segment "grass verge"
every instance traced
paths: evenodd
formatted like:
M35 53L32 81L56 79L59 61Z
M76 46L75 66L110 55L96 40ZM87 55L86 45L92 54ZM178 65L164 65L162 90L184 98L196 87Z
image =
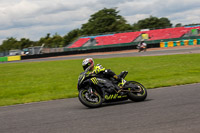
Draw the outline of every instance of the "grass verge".
M11 105L16 104L50 100L56 99L76 97L77 95L77 79L80 72L82 72L82 68L81 66L82 60L66 60L62 61L52 61L24 63L14 63L0 64L0 106ZM124 70L130 71L125 80L134 80L142 83L147 89L168 86L179 85L183 84L196 83L200 82L200 54L187 54L185 55L173 55L159 56L137 57L123 57L119 58L99 59L95 59L95 63L101 63L105 68L113 70L117 74Z

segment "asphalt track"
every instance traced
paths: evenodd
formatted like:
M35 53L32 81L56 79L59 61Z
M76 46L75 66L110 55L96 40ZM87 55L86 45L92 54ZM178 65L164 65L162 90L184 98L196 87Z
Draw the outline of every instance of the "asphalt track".
M135 103L137 102L127 101L110 104L104 104L101 108L89 109L81 104L77 98L66 99L26 104L3 107L0 107L0 133L89 133L138 133L200 133L200 84L191 84L189 85L169 87L148 90L148 96L146 101Z
M116 133L185 133L200 133L200 83L196 84L193 84L161 88L148 90L148 94L147 99L143 102L137 102L127 101L109 104L104 104L101 108L93 109L89 109L81 104L77 98L66 99L43 102L0 107L0 133L86 133L90 132L97 133L107 132ZM184 49L151 50L142 53L132 52L110 53L100 53L97 55L93 54L87 55L68 56L55 58L51 58L50 60L58 60L73 59L86 58L83 56L93 56L96 58L103 58L123 56L145 56L169 54L180 54L199 53L200 49L199 47L189 47ZM44 61L50 59L44 58L46 59L28 60L24 61Z

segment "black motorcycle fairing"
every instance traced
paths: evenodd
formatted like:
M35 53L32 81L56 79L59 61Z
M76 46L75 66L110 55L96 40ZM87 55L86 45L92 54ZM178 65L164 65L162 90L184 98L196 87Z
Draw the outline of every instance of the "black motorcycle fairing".
M97 87L100 91L101 89L101 94L103 94L102 97L106 96L105 95L105 93L110 93L108 94L112 93L116 93L116 87L118 87L117 84L114 84L113 81L106 78L104 78L96 76L95 79L96 77L97 83L96 82L92 83L94 82L91 83L90 81L90 85L94 87ZM92 77L88 80L93 81L92 79L95 77L92 78Z
M103 87L101 88L108 92L111 92L115 90L116 86L113 82L113 81L106 78L97 78L97 79L99 82L100 87Z
M78 88L79 91L83 89L88 89L92 88L93 92L94 91L96 90L103 98L104 94L103 90L102 90L100 85L94 84L91 79L91 77L86 79L83 81L83 82Z
M78 86L78 90L80 91L82 89L89 89L90 87L97 91L103 98L105 97L105 93L110 94L116 93L116 87L118 87L117 84L116 85L113 81L106 78L102 78L98 76L87 76L81 84L81 85Z

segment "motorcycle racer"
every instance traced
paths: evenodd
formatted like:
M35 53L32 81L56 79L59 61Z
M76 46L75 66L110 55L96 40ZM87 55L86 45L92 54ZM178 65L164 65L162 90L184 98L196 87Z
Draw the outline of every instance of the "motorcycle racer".
M87 58L83 60L82 64L84 71L85 72L81 72L78 78L78 81L77 88L79 92L78 97L81 103L86 106L92 108L100 107L103 103L128 100L129 99L135 102L139 102L145 100L147 96L147 91L145 87L140 83L136 81L128 81L124 80L128 72L126 71L121 72L118 76L112 71L109 69L107 69L100 65L101 64L94 65L94 60L91 58Z
M98 64L95 67L94 62L95 61L91 58L87 58L83 60L82 64L84 71L87 69L89 69L89 74L95 74L101 77L108 78L108 79L113 78L117 81L119 87L122 88L125 83L121 76L122 76L122 74L118 75L116 75L113 71L109 69L105 69L102 65Z

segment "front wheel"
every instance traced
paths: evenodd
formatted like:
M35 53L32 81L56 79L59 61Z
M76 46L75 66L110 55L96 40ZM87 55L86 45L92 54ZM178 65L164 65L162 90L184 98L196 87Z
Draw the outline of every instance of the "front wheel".
M81 103L86 106L92 108L100 107L102 104L102 98L98 92L96 92L96 91L91 94L89 91L90 90L84 89L83 89L79 91L79 96L78 96Z
M128 94L129 99L131 99L133 101L137 102L144 101L146 99L147 95L147 91L145 87L141 84L138 82L134 81L130 81L130 85L131 83L134 88L130 88L130 92Z

